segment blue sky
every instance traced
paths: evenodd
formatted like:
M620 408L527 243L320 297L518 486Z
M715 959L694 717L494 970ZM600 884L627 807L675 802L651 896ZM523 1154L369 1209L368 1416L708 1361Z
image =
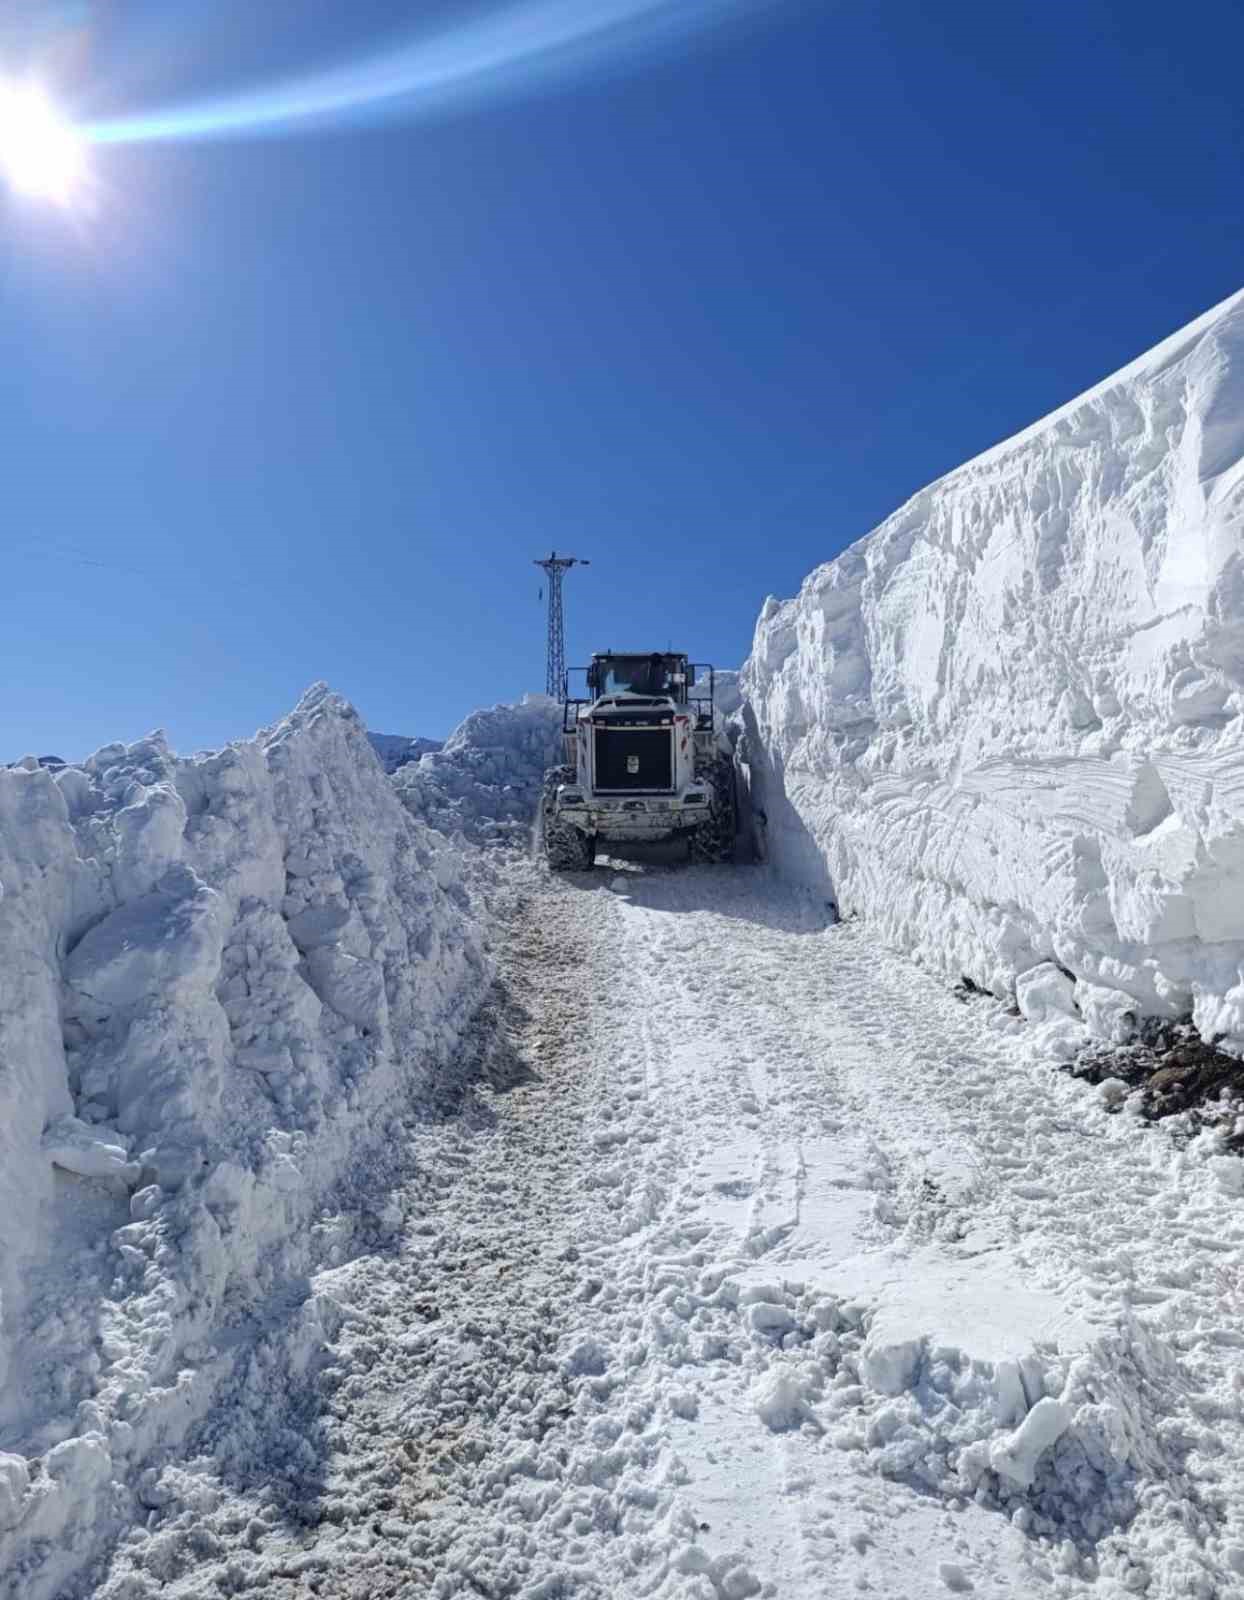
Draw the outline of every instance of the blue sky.
M311 680L327 678L384 731L443 735L469 708L543 687L544 621L532 559L553 546L593 560L567 580L569 659L602 647L683 646L698 658L738 664L766 593L784 594L930 479L1069 398L1244 283L1244 219L1237 201L1244 144L1244 13L1234 4L837 4L789 0L677 38L623 37L585 71L553 66L534 81L486 83L469 97L227 138L118 142L92 150L97 196L89 216L9 196L0 215L0 393L9 601L0 635L0 760L32 751L73 757L162 724L182 750L215 745L279 718ZM55 47L60 83L86 117L120 119L250 94L384 51L414 13L447 29L487 17L496 5L285 0L139 4L9 6L0 46L14 66Z

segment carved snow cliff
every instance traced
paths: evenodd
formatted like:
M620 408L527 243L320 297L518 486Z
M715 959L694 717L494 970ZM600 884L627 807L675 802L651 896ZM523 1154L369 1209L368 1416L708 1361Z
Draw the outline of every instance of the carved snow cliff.
M861 913L887 942L1002 995L1014 992L1033 1018L1079 1018L1100 1034L1124 1035L1139 1014L1193 1014L1199 1028L1244 1052L1244 291L1056 413L924 489L866 538L809 576L795 600L765 602L745 674L756 798L767 814L768 850L778 870L835 898L842 914Z

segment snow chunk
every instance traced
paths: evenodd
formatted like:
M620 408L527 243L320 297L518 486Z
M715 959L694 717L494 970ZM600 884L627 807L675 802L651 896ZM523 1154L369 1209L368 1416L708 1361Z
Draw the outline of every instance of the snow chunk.
M25 1458L0 1452L0 1531L8 1530L17 1526L22 1514L22 1503L29 1485L29 1472Z
M1052 1397L1045 1396L1036 1403L1020 1425L1008 1439L995 1445L989 1456L993 1470L1024 1489L1032 1485L1039 1457L1056 1443L1071 1424L1072 1414L1068 1407Z
M157 891L143 894L114 911L86 933L65 962L66 1004L70 1017L130 1006L155 994L174 1003L195 988L205 989L218 973L223 941L219 895L197 879L191 870L181 866L166 873Z
M1041 963L1018 976L1016 980L1016 1002L1022 1014L1031 1022L1040 1023L1059 1018L1076 1018L1079 1014L1075 999L1075 980L1061 968L1052 963Z
M915 1380L923 1354L925 1342L923 1335L897 1337L889 1329L879 1328L876 1337L870 1337L865 1346L861 1363L862 1373L867 1383L881 1394L894 1396L911 1387Z
M1078 980L1075 986L1075 1002L1091 1033L1097 1037L1119 1044L1127 1043L1135 1036L1137 1021L1137 1003L1134 998L1115 989Z
M778 1337L794 1326L794 1320L789 1310L783 1305L762 1299L750 1305L747 1310L747 1320L750 1327L755 1331Z
M112 1461L106 1442L97 1433L68 1439L52 1448L44 1459L45 1471L68 1495L77 1498L87 1498L93 1489L107 1482L111 1473Z
M1244 1158L1224 1155L1212 1159L1210 1165L1219 1186L1224 1192L1233 1195L1244 1195Z
M128 1160L125 1147L99 1138L98 1131L70 1115L56 1120L45 1132L42 1142L44 1152L53 1165L80 1176L120 1178L131 1185L137 1184L141 1169L139 1165Z
M807 1377L793 1366L783 1363L770 1366L753 1385L750 1394L753 1407L760 1420L774 1432L798 1427L810 1414L809 1399L812 1389Z
M695 1420L699 1414L699 1400L694 1391L688 1389L672 1390L668 1397L668 1403L671 1414L683 1420Z
M609 1352L598 1339L588 1337L578 1342L570 1352L565 1362L565 1370L569 1375L600 1377L606 1372L609 1362Z
M989 1403L1000 1421L1009 1424L1027 1410L1025 1371L1035 1372L1034 1357L1039 1348L1056 1348L1068 1355L1081 1352L1092 1343L1093 1328L1075 1315L1058 1295L1025 1282L1022 1270L1004 1253L948 1258L937 1245L924 1245L909 1254L894 1247L844 1259L823 1272L823 1285L845 1300L852 1295L872 1303L862 1313L866 1331L861 1357L861 1377L877 1392L891 1397L912 1389L924 1377L926 1365L936 1359L957 1361L971 1373L970 1385L980 1402Z

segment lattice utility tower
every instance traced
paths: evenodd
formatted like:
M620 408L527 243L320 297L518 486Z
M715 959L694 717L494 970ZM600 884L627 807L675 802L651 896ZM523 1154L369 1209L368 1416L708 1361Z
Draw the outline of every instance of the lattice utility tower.
M546 692L551 698L562 699L565 677L562 584L564 573L574 566L591 564L589 560L564 556L559 558L554 550L548 558L538 559L533 563L542 568L547 575L548 601L548 622Z

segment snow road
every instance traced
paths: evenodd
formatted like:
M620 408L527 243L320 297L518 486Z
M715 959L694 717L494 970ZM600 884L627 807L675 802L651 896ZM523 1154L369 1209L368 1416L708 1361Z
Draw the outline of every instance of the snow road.
M1190 1595L1220 1600L1244 1588L1240 1347L1244 1347L1244 1221L1231 1164L1214 1166L1033 1057L1032 1036L995 1001L955 993L752 871L609 869L560 882L515 859L498 934L499 983L445 1092L394 1132L409 1143L400 1185L316 1226L310 1273L239 1334L238 1380L181 1460L151 1474L141 1495L151 1514L121 1542L90 1592L111 1600L245 1593L271 1597L617 1597L877 1596Z

